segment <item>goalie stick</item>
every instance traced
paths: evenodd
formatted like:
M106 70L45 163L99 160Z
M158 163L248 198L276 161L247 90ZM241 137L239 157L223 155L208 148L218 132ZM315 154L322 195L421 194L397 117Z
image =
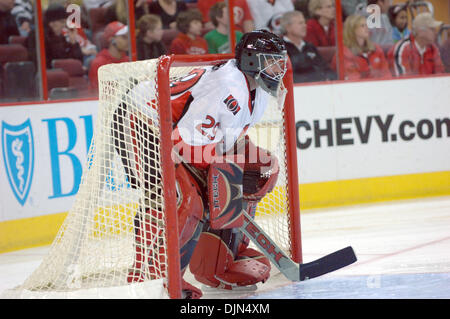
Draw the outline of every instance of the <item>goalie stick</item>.
M334 252L311 262L298 264L291 260L275 243L251 217L244 210L244 222L240 229L263 253L279 270L286 278L292 281L302 281L314 278L342 268L356 262L357 258L352 247L350 246ZM199 172L193 167L185 162L183 158L175 151L173 153L194 176L206 186L206 182Z
M320 276L339 269L356 262L357 258L351 246L342 249L334 252L323 257L308 263L298 264L291 260L273 241L245 211L244 214L244 224L240 229L264 254L280 271L285 277L292 281L302 281Z

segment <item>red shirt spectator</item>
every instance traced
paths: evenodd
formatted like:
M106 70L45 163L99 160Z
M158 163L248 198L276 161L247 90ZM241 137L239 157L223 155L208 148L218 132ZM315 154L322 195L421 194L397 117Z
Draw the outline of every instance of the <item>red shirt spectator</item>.
M190 9L179 14L176 21L178 28L180 32L172 42L170 48L170 53L175 54L208 54L208 45L206 40L201 37L203 28L202 15L198 9Z
M246 0L235 0L233 9L235 26L236 26L236 30L240 31L244 33L252 31L254 28L253 17L249 8L247 4ZM224 0L198 0L197 7L203 15L203 22L206 23L210 22L209 9L216 3ZM215 28L212 24L208 27Z
M344 46L344 70L345 78L349 80L365 79L370 78L389 78L392 76L382 48L375 44L375 50L370 52L356 55L348 48ZM337 70L336 63L336 54L331 63L332 70Z
M370 35L365 16L355 15L351 15L346 20L344 24L343 38L344 42L344 65L343 65L345 77L347 79L384 78L390 78L391 76L387 60L381 47L373 43L369 37ZM336 61L336 54L331 63L332 69L337 70Z
M117 21L107 24L103 35L109 44L108 48L99 52L91 64L89 72L90 88L96 90L98 87L98 69L102 66L107 64L116 63L128 62L129 58L126 53L128 49L128 27Z
M180 32L174 40L172 41L170 49L170 53L175 54L208 54L208 46L206 40L199 36L198 36L193 39L186 34Z
M335 40L335 25L334 21L329 24L328 31L315 19L310 19L307 23L307 35L305 41L312 43L315 46L335 46L336 41Z
M423 51L420 52L412 35L408 38L398 42L395 46L391 48L388 54L389 64L392 71L395 76L410 75L418 75L416 74L425 75L430 74L443 73L445 69L440 56L440 52L436 45L433 44L426 47Z
M309 14L312 18L308 20L307 25L307 35L304 40L311 43L315 46L335 46L335 17L336 13L335 10L334 1L330 0L309 0L308 7Z
M395 46L391 48L388 54L389 63L393 74L397 76L408 75L414 75L418 74L423 75L440 73L444 73L445 69L441 59L439 48L434 43L436 36L436 28L441 25L441 22L435 21L429 13L422 13L417 15L413 22L413 37L412 33L409 38L397 42Z

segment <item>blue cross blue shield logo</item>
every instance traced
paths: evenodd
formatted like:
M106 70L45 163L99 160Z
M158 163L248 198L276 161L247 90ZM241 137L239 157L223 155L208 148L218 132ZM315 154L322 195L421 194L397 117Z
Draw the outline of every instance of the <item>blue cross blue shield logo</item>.
M34 145L32 129L30 119L19 125L11 125L3 121L2 122L2 131L1 135L2 141L2 147L4 163L10 185L16 198L23 207L27 199L32 181L34 164Z

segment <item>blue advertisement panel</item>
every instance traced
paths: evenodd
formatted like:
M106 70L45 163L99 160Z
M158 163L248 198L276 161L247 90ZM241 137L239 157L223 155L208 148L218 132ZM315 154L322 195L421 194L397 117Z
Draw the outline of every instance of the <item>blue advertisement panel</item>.
M0 215L0 221L38 216L48 214L66 212L71 206L78 189L92 138L98 101L85 102L57 103L42 105L6 107L0 108L1 153L0 162L0 192L1 196Z

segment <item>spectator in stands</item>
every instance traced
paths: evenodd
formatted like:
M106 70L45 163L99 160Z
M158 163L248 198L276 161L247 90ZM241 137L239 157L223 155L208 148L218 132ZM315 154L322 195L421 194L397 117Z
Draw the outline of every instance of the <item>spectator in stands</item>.
M450 73L450 29L445 29L442 31L441 38L440 42L441 41L438 46L439 46L441 55L441 59L445 67L445 71L446 73Z
M359 15L351 15L346 20L344 24L343 36L344 46L344 70L345 78L353 80L355 79L376 78L390 78L391 76L387 60L381 47L371 41L370 36L369 29L367 25L366 17ZM332 69L337 70L336 54L332 62Z
M136 43L137 55L138 60L153 59L165 54L167 50L163 43L161 41L163 35L162 22L160 17L156 15L152 14L146 14L139 19L137 23L137 39Z
M180 32L172 42L170 48L170 53L175 54L207 54L208 50L208 45L205 39L201 37L203 26L203 18L201 12L196 9L189 9L189 10L181 12L178 16L176 20L177 27Z
M342 9L343 13L343 20L345 21L346 18L351 15L357 14L364 15L366 14L365 9L366 11L367 0L341 0Z
M94 8L105 7L113 6L116 0L82 0L83 5L86 9L87 10Z
M103 35L108 44L108 48L102 50L97 54L96 58L92 61L89 73L90 88L94 90L98 89L98 69L102 66L107 64L116 63L129 62L129 57L127 56L128 46L128 27L117 20L108 24L105 28Z
M208 44L208 52L216 54L217 53L231 53L230 46L230 41L228 37L228 27L229 23L228 12L228 8L225 2L218 2L211 7L209 12L210 20L216 28L207 33L204 37ZM243 33L239 31L235 31L235 38L237 44L242 37Z
M14 0L0 0L0 44L8 44L9 38L11 36L16 36L20 35L15 19L11 12L14 6Z
M33 22L33 5L30 0L15 0L15 4L11 12L11 13L15 18L21 36L27 37L32 28Z
M362 15L365 14L366 4L367 6L367 0L341 0L343 22L349 16L354 14L358 14ZM295 10L300 11L304 14L306 20L309 20L311 18L309 14L308 7L310 0L293 0L295 8Z
M95 45L90 41L88 37L85 33L83 29L84 28L78 28L74 30L76 31L75 38L79 45L83 56L83 66L85 70L89 70L90 64L95 57L97 53L97 49ZM64 36L68 37L70 32L73 32L64 26L62 33L64 34Z
M143 16L147 14L149 14L149 1L147 0L134 0L135 16L135 21L137 21Z
M367 0L368 7L370 5L378 5L380 9L381 16L380 17L380 24L382 25L370 28L370 38L372 42L376 43L381 46L389 46L393 45L393 30L389 18L387 14L389 9L390 0Z
M115 21L121 22L122 24L127 25L128 23L128 5L127 0L114 0L114 2L112 5L108 6L105 15L105 20L108 24Z
M410 31L408 27L408 23L407 6L403 4L400 4L389 7L388 14L393 30L392 37L393 35L393 42L395 43L410 36Z
M284 14L281 19L281 26L284 32L284 39L287 51L292 64L294 81L295 83L304 82L310 82L336 79L336 73L332 71L320 54L315 46L309 43L304 41L307 31L306 21L302 12L298 11L291 11Z
M335 10L334 1L330 0L310 0L308 8L310 16L312 17L307 23L307 34L305 40L310 43L317 47L322 46L335 46Z
M124 24L128 24L128 3L130 0L115 0L111 3L108 2L100 7L106 7L107 9L105 17L105 21L108 23L115 21L118 21ZM137 21L144 15L149 13L149 8L150 2L146 0L132 0L134 3L134 7L135 21Z
M151 13L160 16L163 24L163 29L177 29L176 22L177 16L182 12L186 11L188 9L186 4L182 1L170 0L155 0L149 4L149 13Z
M444 73L444 66L442 62L439 49L435 44L436 36L436 30L443 23L435 20L429 12L425 12L417 15L413 21L411 36L398 42L391 48L388 54L389 63L392 71L395 76L412 75L423 75L440 73Z
M280 21L282 15L286 12L294 10L294 5L292 0L247 0L247 2L254 20L255 29L267 29L276 34L281 34Z
M83 62L83 56L81 48L77 40L77 29L67 29L66 33L63 32L66 25L66 19L68 15L65 8L63 6L56 4L50 4L44 14L44 37L45 43L46 63L48 68L51 68L52 59L65 59L70 58L77 59ZM30 57L37 65L36 46L36 38L34 32L31 32L27 38L27 45Z
M302 12L303 15L306 20L309 20L310 18L308 8L309 0L293 0L294 8L295 11L299 11Z
M235 29L243 33L249 32L254 30L254 24L252 15L250 10L247 4L247 0L235 0L233 9L234 15ZM198 0L197 7L203 15L204 21L204 28L211 29L215 28L214 24L209 20L209 16L210 8L216 3L224 0Z

